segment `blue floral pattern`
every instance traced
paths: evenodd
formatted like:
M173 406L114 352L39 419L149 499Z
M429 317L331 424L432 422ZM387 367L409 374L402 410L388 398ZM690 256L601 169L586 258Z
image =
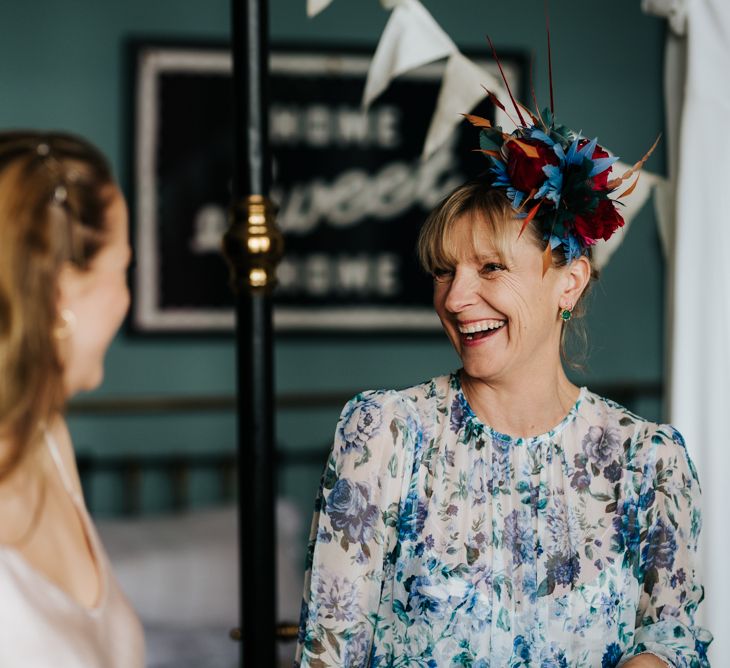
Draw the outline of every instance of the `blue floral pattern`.
M700 525L698 478L680 434L671 426L646 422L619 405L582 388L577 402L559 425L541 436L514 439L481 423L466 400L456 373L401 391L373 391L359 394L344 407L317 498L310 542L296 667L451 668L616 668L638 653L650 652L676 668L709 667L706 652L713 636L693 622L704 593L694 570Z

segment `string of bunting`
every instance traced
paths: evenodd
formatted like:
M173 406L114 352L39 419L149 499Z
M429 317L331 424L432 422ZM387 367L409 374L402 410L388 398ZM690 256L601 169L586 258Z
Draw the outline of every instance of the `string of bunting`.
M467 58L419 0L379 0L383 8L391 12L371 62L363 94L363 108L367 109L377 97L387 89L393 79L427 64L446 59L439 95L425 140L421 159L426 160L444 144L464 118L484 97L489 96L493 101L511 96L502 81ZM666 179L643 170L641 178L633 184L631 196L622 201L622 217L625 223L620 234L615 234L605 242L593 248L594 263L600 268L604 266L620 244L631 222L653 193L656 199L667 196L667 189L663 187ZM307 0L307 14L312 18L327 8L335 0ZM666 207L660 202L654 202L660 228L666 227ZM511 121L498 107L499 121L504 128L518 127L518 123ZM617 161L613 166L614 173L622 174L631 171L633 166Z

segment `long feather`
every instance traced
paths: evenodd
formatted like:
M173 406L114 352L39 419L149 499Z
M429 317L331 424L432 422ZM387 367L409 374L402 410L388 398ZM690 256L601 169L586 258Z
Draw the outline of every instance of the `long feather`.
M619 176L607 182L606 186L608 190L613 190L619 186L624 181L630 178L636 173L640 171L643 166L655 149L661 137L661 133L646 154L629 169Z
M475 127L486 128L491 128L492 124L490 120L484 118L476 115L468 114L462 114L463 117Z
M625 197L629 195L633 192L637 185L640 177L640 173L636 179L624 192L619 195L618 196L619 199Z
M501 158L501 153L498 151L492 150L476 149L472 149L473 152L479 152L483 154L497 158Z
M482 86L488 96L489 101L503 111L514 125L517 125L516 121L512 118L508 112L505 107L495 94L486 88L487 87Z
M494 93L488 89L483 85L482 86L486 93L487 93L488 97L493 104L506 113L508 113L506 109L502 103Z
M534 51L531 55L530 66L530 83L531 93L534 105L535 110L537 114L539 122L547 133L548 128L540 112L539 106L536 97L533 74L534 68Z
M537 202L529 212L524 220L518 235L518 239L521 237L524 231L529 224L534 218L542 202Z
M638 172L643 166L655 149L658 143L661 138L661 134L660 134L646 154L628 171L632 174ZM624 180L629 176L623 176Z
M520 120L522 126L526 128L526 124L512 92L502 67L502 65L499 59L495 48L490 37L486 35L492 50L493 56L498 65L501 75L513 105Z
M527 204L529 202L533 199L538 189L534 187L520 205L516 212L517 214L521 213Z
M551 111L551 116L554 118L555 111L554 106L554 97L552 65L551 48L549 21L548 0L545 0L544 4L545 10L547 41L548 62L549 74L550 107Z
M523 104L518 102L519 107L529 116L532 122L533 126L537 126L540 121L536 115L532 113L530 109Z

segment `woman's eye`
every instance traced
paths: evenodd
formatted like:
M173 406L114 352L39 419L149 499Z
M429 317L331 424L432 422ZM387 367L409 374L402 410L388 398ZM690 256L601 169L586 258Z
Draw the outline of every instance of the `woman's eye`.
M440 282L449 281L452 277L454 272L450 269L439 268L432 271L432 275L435 281Z
M486 263L482 268L481 272L487 274L503 270L506 268L504 265L497 263Z

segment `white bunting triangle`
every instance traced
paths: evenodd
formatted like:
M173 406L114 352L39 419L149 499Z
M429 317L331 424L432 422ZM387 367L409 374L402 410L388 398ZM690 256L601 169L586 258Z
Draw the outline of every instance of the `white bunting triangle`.
M421 157L425 160L443 145L454 130L463 120L463 113L469 113L486 95L484 88L489 89L499 96L503 88L494 75L478 66L457 50L449 57L443 77L441 87L434 114L431 121Z
M334 0L307 0L307 14L310 19L314 17L329 6Z
M399 0L393 10L380 40L369 69L363 97L363 107L367 108L388 86L392 79L406 72L427 64L447 57L458 50L455 44L418 0Z
M593 259L596 266L599 270L606 266L610 258L622 242L633 220L642 208L654 190L665 179L651 172L641 171L637 185L631 194L624 199L620 200L624 206L620 206L620 212L624 220L625 224L614 233L608 241L602 241L593 247ZM613 166L613 174L620 174L630 169L632 166L618 161ZM625 190L634 181L629 181L621 191Z

